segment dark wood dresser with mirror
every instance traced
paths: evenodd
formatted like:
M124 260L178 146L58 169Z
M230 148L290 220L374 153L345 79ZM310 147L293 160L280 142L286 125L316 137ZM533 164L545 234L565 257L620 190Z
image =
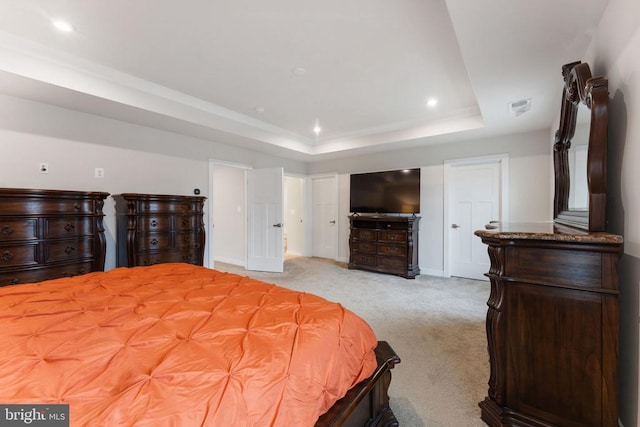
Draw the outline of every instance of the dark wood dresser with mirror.
M560 123L554 146L555 191L553 223L519 224L499 224L499 228L475 231L487 246L491 265L488 275L491 285L486 325L490 366L488 395L480 404L482 420L491 427L506 426L547 427L554 426L614 427L618 425L618 262L623 250L623 236L606 233L606 164L608 92L606 79L592 77L587 64L576 62L562 67L565 84L563 93ZM572 205L572 179L584 170L572 171L571 147L577 126L586 126L588 139L586 170L585 206ZM587 123L580 123L578 113L581 108L587 108Z
M114 196L116 203L117 227L117 265L130 267L175 262L182 262L203 266L205 242L205 231L203 213L205 197L199 196L189 196L126 193Z
M28 283L73 276L91 272L104 270L106 247L103 224L103 205L108 193L95 192L3 188L0 191L0 286Z
M420 217L414 216L363 216L355 215L350 217L350 237L349 241L350 253L348 269L360 269L397 275L411 279L420 274L418 262L418 228Z

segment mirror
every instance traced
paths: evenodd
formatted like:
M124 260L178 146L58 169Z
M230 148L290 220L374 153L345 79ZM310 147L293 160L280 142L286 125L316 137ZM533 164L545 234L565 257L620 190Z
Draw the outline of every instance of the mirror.
M590 231L605 231L606 225L606 157L608 114L608 95L607 80L600 77L593 78L588 64L579 62L563 65L562 72L565 84L563 92L559 127L555 135L554 148L555 193L554 202L554 222Z
M583 103L578 106L575 134L572 139L568 154L570 187L569 190L568 211L588 211L588 193L587 170L587 161L590 121L590 111Z

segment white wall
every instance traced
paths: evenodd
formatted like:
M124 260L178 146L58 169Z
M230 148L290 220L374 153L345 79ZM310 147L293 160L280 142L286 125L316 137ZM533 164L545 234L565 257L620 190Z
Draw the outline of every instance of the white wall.
M619 401L621 422L626 427L639 426L638 413L639 402L640 340L640 296L638 290L640 286L640 195L638 184L640 180L640 169L638 165L640 158L640 3L636 0L610 0L595 34L593 42L583 60L589 63L593 74L607 77L609 85L609 139L607 184L608 188L607 213L608 223L607 231L624 236L624 254L621 258L619 272L620 287L619 306L620 333L619 354Z

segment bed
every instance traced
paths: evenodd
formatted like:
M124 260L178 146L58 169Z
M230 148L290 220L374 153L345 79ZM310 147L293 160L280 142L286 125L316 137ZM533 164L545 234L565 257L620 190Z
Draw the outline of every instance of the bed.
M68 403L72 425L126 425L343 426L393 426L399 424L389 406L388 390L393 366L400 361L387 342L378 342L367 323L344 307L310 294L297 292L250 278L188 264L175 263L150 266L86 272L67 277L32 283L15 282L0 288L0 324L3 345L0 349L0 401L4 404ZM9 219L0 214L0 222L10 220L14 230L22 217L14 206ZM0 277L3 269L20 278L20 266L0 264ZM100 211L95 217L98 232L102 232ZM91 231L89 239L104 242ZM28 215L35 215L32 202ZM16 241L10 242L16 254ZM27 268L33 278L32 264Z

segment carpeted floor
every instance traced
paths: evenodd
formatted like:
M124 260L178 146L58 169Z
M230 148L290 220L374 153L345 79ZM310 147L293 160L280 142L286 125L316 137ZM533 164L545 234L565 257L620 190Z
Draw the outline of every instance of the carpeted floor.
M296 257L285 260L285 273L250 272L232 264L216 263L215 269L249 276L292 289L312 293L340 303L367 320L380 340L388 341L403 361L392 371L393 377L390 390L391 406L402 427L480 427L485 425L480 419L480 411L477 404L486 396L489 371L485 329L486 304L490 291L489 282L452 278L443 278L421 275L412 281L395 276L348 269L345 264L325 259Z

